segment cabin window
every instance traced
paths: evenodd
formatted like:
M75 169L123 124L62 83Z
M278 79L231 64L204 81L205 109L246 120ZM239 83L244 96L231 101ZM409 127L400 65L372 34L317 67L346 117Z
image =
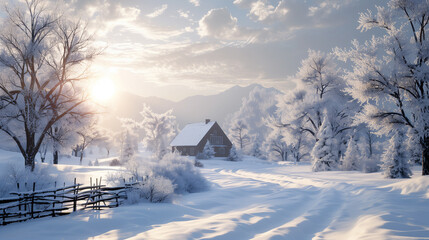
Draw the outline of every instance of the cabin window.
M211 137L210 135L210 144L215 145L221 145L223 144L223 140L222 136L216 136L212 135Z

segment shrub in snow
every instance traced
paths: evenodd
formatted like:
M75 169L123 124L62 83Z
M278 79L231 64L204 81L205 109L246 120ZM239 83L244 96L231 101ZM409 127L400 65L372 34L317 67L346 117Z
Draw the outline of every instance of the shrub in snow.
M204 167L203 163L200 163L202 162L197 159L195 159L194 164L195 167L199 167L200 168Z
M113 159L109 164L109 166L120 166L121 164L119 160L117 159Z
M89 166L93 166L93 164L91 160L89 160L88 165Z
M94 166L99 166L99 162L97 158L94 163Z
M17 190L17 182L20 186L20 191L32 191L33 183L34 181L36 184L36 190L44 189L54 187L55 181L59 181L57 178L53 177L49 174L49 168L42 165L36 167L34 171L30 171L29 169L25 168L20 168L17 166L12 164L8 165L7 174L3 176L0 182L0 197L5 197L9 195L9 192Z
M186 157L173 153L167 153L158 163L152 166L151 173L153 174L147 174L151 177L156 176L161 176L171 181L174 187L174 192L177 193L193 192L197 192L207 189L207 184L206 179L202 176L198 169L194 167L194 162Z
M127 193L127 201L132 204L139 202L142 198L146 199L150 202L156 203L163 202L169 199L174 192L174 188L172 182L168 179L161 176L155 176L145 180L142 184L140 184L134 189L128 192Z
M347 145L347 148L344 156L341 160L341 166L342 170L349 171L359 170L360 168L359 160L363 157L360 153L357 143L353 137L350 137L350 139Z
M207 141L204 147L202 152L197 154L196 158L199 159L210 159L214 157L215 153L215 152L212 146L209 141Z
M174 192L174 188L172 182L168 179L161 176L156 176L154 177L148 178L145 182L141 187L143 194L144 192L144 197L151 202L162 202L168 199Z
M313 159L313 163L312 170L316 172L319 171L328 171L336 169L338 160L338 153L336 150L337 143L332 130L332 127L328 118L326 116L317 134L318 141L317 141L312 150L311 155Z
M233 145L230 151L230 153L228 157L227 158L228 161L240 161L242 160L242 156L241 152L236 149L235 145Z
M396 130L392 138L390 139L388 148L385 151L382 157L382 163L381 167L384 172L384 176L387 178L409 178L412 174L407 159L407 154L406 147L404 143L405 139L405 134L400 130Z
M372 156L370 157L363 157L362 160L361 166L362 172L368 173L377 172L380 170L380 164L379 157L376 157ZM377 156L379 156L378 154Z

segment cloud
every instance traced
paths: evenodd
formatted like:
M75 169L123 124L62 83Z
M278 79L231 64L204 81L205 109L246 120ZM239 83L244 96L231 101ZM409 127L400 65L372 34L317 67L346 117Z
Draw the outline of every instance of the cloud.
M193 4L193 5L197 7L198 6L200 6L200 4L199 0L189 0L189 2Z
M168 7L168 5L167 4L163 4L160 8L156 9L155 11L151 13L146 15L146 16L150 18L154 18L159 16L163 14Z
M350 4L351 1L349 0L326 0L314 5L309 7L309 16L324 15L328 15L335 11L339 10L340 8L349 4Z
M249 14L250 16L259 21L264 21L269 22L283 19L289 11L286 6L285 1L281 0L275 8L273 5L268 4L266 0L259 0L250 4L252 5L251 6Z
M268 29L253 29L239 26L237 18L232 16L227 8L221 8L219 9L211 9L207 14L203 16L199 22L198 32L201 37L206 37L220 40L231 41L240 41L237 46L251 44L249 43L264 42L268 42L277 40L281 38L285 39L288 34L284 32L280 34L275 33Z
M203 16L199 23L198 33L202 36L210 36L216 38L230 39L239 36L239 30L237 24L237 18L231 16L230 12L225 8L220 9L213 9L208 12L205 16Z
M190 12L189 11L185 11L181 9L179 9L178 12L180 17L182 17L186 19L190 18L189 17Z
M266 24L279 26L283 29L291 31L299 29L308 28L306 29L325 27L338 24L338 16L344 17L347 13L355 10L350 7L351 3L358 4L350 0L329 0L313 1L291 0L279 0L275 1L261 0L236 0L232 3L242 8L248 10L248 15L252 20ZM348 6L349 8L342 11L339 10Z

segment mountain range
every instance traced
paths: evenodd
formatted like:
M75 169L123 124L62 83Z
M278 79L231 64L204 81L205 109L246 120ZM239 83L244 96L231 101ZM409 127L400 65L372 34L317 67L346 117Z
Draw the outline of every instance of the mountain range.
M247 97L252 90L258 87L265 88L258 84L253 84L245 87L235 86L217 94L204 96L200 95L191 96L177 102L164 99L157 97L144 97L125 92L118 93L114 102L110 103L106 111L101 118L101 125L106 128L116 131L120 130L120 123L119 118L131 118L137 120L141 120L141 116L139 113L142 109L143 104L147 104L155 113L162 113L168 110L172 109L178 123L180 129L189 123L197 122L201 122L205 119L210 119L218 122L221 126L225 124L227 118L240 109L243 98ZM272 88L273 91L278 92L277 89Z

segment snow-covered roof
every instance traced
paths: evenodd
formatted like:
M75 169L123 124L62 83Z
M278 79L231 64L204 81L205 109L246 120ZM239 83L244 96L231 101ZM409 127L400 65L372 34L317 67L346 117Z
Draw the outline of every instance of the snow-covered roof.
M195 123L186 125L181 131L173 140L170 144L170 146L195 146L198 144L211 128L214 125L215 121L211 121L207 123L203 122Z

